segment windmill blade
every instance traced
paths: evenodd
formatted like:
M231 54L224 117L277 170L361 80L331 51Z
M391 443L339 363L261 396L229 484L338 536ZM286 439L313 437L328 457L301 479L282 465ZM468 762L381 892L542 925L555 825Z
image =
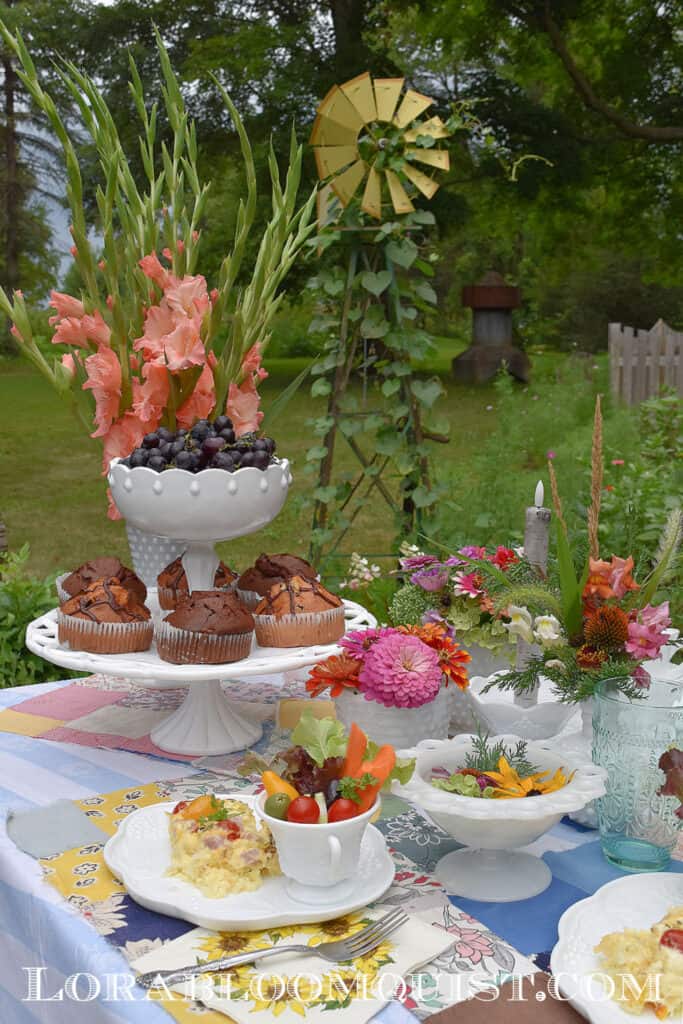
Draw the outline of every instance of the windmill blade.
M419 136L426 135L436 139L448 138L451 134L439 116L437 115L422 123L408 130L404 133L404 138L406 142L415 142Z
M331 181L331 186L343 205L346 206L357 190L366 172L367 166L362 159L359 159L341 174Z
M431 98L412 90L408 90L404 96L397 112L393 119L393 123L399 128L403 128L417 117L435 101Z
M397 214L413 212L414 207L398 177L393 171L386 170L386 178L394 210Z
M316 211L318 228L321 229L337 220L336 216L339 211L339 202L330 184L325 184L319 188L316 197Z
M364 122L361 116L339 87L335 85L329 91L318 107L318 111L311 134L310 141L311 145L339 145L354 143Z
M424 196L431 199L439 187L438 183L418 169L406 162L402 172L418 189Z
M323 180L350 164L360 156L356 145L341 145L337 146L315 146L314 153L319 177Z
M341 90L357 111L365 124L377 120L377 112L371 76L369 72L365 72L341 85Z
M381 177L373 164L370 168L362 200L361 209L376 219L381 220Z
M374 87L377 115L377 120L391 123L399 97L405 81L403 78L387 78L374 80Z
M413 147L408 147L405 151L405 155L410 157L417 162L431 166L440 170L447 171L450 169L450 160L448 151Z

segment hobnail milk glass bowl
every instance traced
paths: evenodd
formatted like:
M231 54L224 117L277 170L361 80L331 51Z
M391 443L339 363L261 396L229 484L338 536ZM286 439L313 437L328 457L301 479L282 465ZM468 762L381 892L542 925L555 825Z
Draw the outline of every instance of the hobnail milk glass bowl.
M435 822L466 848L449 854L438 863L435 873L450 893L488 902L504 902L526 899L536 895L548 887L552 877L549 868L541 859L527 852L512 852L537 840L569 812L577 810L605 792L605 770L593 765L571 763L532 741L527 746L527 758L541 770L553 773L560 767L573 776L563 788L555 792L526 798L506 799L471 798L437 789L430 782L434 768L444 768L452 772L462 767L476 737L470 734L457 736L449 740L424 740L412 749L400 751L401 757L416 757L415 774L405 786L394 782L392 791L423 808ZM492 737L492 742L503 741L508 746L517 744L519 736L504 735Z

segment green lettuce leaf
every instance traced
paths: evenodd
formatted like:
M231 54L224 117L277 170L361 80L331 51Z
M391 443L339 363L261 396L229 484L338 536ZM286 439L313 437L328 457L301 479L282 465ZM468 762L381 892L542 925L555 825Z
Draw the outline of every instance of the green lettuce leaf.
M336 719L328 718L316 718L310 709L306 709L302 714L298 723L292 732L291 737L293 744L303 747L319 767L323 766L327 758L342 757L346 754L347 744L347 735L343 724Z

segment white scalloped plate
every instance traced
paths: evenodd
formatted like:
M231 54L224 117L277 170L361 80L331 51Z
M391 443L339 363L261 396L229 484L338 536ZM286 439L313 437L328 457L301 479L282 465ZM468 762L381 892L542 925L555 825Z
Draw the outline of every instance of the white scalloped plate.
M180 879L165 876L171 857L167 815L173 810L174 802L163 802L139 809L130 814L104 847L104 859L111 872L121 881L132 898L148 909L187 921L210 930L256 930L279 926L327 921L362 908L381 897L392 883L395 869L383 836L374 826L369 825L363 839L354 888L344 900L322 906L297 902L287 894L285 877L270 878L255 892L232 895L219 899L206 898L196 887ZM221 795L224 799L238 799L252 806L255 798L241 793Z
M551 971L558 978L561 992L578 1011L594 1024L633 1024L637 1019L645 1024L658 1024L655 1014L646 1012L640 1018L628 1013L610 998L605 985L593 975L600 970L598 958L594 951L595 947L606 934L627 928L648 929L675 906L683 905L683 874L669 873L653 873L623 877L602 886L595 894L569 907L561 917L558 928L559 939L551 955Z

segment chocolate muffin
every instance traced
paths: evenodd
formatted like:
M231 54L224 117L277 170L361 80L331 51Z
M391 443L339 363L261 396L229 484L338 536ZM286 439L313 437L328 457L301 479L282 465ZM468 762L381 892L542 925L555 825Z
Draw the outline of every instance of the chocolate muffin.
M176 607L157 627L156 635L157 651L161 659L177 664L221 664L241 660L249 655L253 637L254 619L250 612L243 606L233 591L213 590L209 591L196 591L179 597Z
M131 590L142 604L147 596L147 590L143 581L129 568L122 564L118 558L108 556L104 556L92 560L85 563L72 572L57 578L57 586L60 602L64 602L87 589L90 585L98 581L114 579L117 583Z
M271 555L262 553L257 559L254 565L248 569L242 574L237 582L237 587L240 598L252 611L262 598L268 595L274 584L284 582L295 576L313 580L317 578L316 570L305 560L296 556L284 553Z
M294 575L291 579L274 584L267 595L259 603L254 613L257 643L263 647L294 647L333 643L344 635L344 609L342 600L330 592L317 581Z
M159 606L165 610L171 610L175 608L180 597L189 593L189 589L186 574L182 564L182 556L176 559L161 572L157 578ZM218 566L214 579L214 586L216 590L222 590L232 586L237 578L236 574L221 561Z
M68 643L72 649L101 654L127 653L148 650L154 637L150 611L132 590L121 584L116 577L94 581L80 593L62 603L58 611L58 636L60 643Z

